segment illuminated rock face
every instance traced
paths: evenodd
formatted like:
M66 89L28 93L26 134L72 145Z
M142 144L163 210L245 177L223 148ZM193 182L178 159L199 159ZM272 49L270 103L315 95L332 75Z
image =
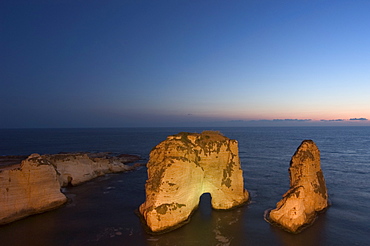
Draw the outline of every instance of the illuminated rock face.
M30 156L19 165L0 170L0 224L5 224L30 215L53 209L60 206L65 203L67 199L64 194L61 193L58 179L56 171L49 161L37 154L34 154Z
M328 205L328 196L324 177L320 165L320 153L315 143L311 140L305 140L300 145L292 158L289 170L290 176L290 188L284 195L282 200L277 203L277 208L271 211L268 216L270 221L278 224L288 231L295 233L300 232L305 226L309 225L315 220L318 211L324 210Z
M108 158L102 153L95 157L94 154L84 153L65 153L67 154L44 155L43 157L50 161L55 167L59 175L59 179L62 186L72 185L74 186L82 183L102 175L109 173L121 172L126 171L132 168L122 163L125 162L125 158Z
M147 165L148 169L148 179L146 185L146 201L140 206L139 210L149 228L154 232L172 229L180 225L187 220L193 211L198 205L200 196L204 193L210 193L212 198L212 207L216 209L229 209L242 204L248 200L248 193L244 188L243 177L238 152L238 145L236 140L231 140L216 132L208 131L200 134L194 133L180 133L174 136L170 136L164 141L159 144L151 151L149 161Z

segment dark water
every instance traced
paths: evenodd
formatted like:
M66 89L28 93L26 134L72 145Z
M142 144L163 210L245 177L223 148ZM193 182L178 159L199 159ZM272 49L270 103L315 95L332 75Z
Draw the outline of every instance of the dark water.
M145 199L144 185L146 178L146 167L133 172L107 175L77 187L64 189L70 200L68 204L56 210L34 216L0 227L0 245L169 245L332 245L370 245L370 127L281 127L279 128L218 128L225 136L239 140L239 151L245 179L245 186L251 194L252 201L248 205L229 211L215 211L210 208L210 195L202 195L200 206L187 225L167 234L152 236L146 233L134 211ZM120 129L32 129L0 130L0 155L19 155L82 151L107 151L117 153L138 154L147 159L150 150L167 136L181 131L200 132L206 129L196 128L124 128ZM272 226L264 221L263 214L266 209L273 208L289 187L288 167L290 159L303 139L313 139L321 150L321 162L332 206L318 218L314 225L297 235L293 235Z

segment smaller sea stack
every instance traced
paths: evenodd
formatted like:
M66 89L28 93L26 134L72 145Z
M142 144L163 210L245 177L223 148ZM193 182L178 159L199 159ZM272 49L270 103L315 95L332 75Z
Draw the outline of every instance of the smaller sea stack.
M276 209L271 210L266 219L273 224L277 224L286 230L293 233L298 233L307 226L313 223L316 218L318 212L323 210L328 207L328 198L326 184L320 164L320 152L315 143L311 140L304 140L296 151L291 160L289 171L290 177L290 189L283 195L283 199L277 203Z

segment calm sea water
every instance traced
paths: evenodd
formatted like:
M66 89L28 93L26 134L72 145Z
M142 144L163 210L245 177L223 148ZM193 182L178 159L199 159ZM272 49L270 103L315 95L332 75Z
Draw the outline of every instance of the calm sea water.
M209 195L202 195L199 208L195 213L188 224L170 233L154 236L147 234L139 219L134 212L145 199L144 183L147 177L145 167L133 172L107 175L81 185L63 190L69 198L68 204L56 210L34 216L0 227L0 245L172 245L316 245L370 245L370 127L300 127L256 128L132 128L110 129L12 129L0 130L0 155L27 155L32 153L51 154L61 152L92 151L134 154L147 158L151 149L169 135L183 131L198 132L205 130L220 130L225 136L239 140L239 152L245 180L245 186L251 195L251 204L229 211L216 211L211 209ZM274 207L289 187L288 169L290 160L296 149L304 139L313 139L321 151L321 162L332 206L324 213L320 215L314 225L296 236L270 225L263 219L264 211Z

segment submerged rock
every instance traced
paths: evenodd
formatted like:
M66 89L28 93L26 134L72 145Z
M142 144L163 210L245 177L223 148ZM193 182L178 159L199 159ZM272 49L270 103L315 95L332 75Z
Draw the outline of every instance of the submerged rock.
M298 148L291 160L289 171L290 175L290 189L283 195L283 199L277 203L276 209L271 210L266 219L274 224L277 224L281 226L286 230L295 233L300 232L304 227L313 223L317 215L317 212L321 211L328 207L328 198L326 184L320 164L320 152L315 143L311 140L304 140Z
M200 134L194 133L180 133L176 135L170 136L164 141L159 144L151 151L149 161L147 165L148 171L148 179L146 183L146 201L140 206L139 211L151 231L156 232L172 229L187 221L193 210L197 208L200 197L203 193L210 193L212 198L211 202L214 209L229 209L242 204L247 201L249 197L248 193L244 188L243 176L238 153L238 144L236 140L232 140L216 132L211 131L207 131Z
M57 174L53 166L48 160L37 154L31 155L19 165L0 170L0 224L5 224L30 215L47 211L60 206L68 200L61 192Z

